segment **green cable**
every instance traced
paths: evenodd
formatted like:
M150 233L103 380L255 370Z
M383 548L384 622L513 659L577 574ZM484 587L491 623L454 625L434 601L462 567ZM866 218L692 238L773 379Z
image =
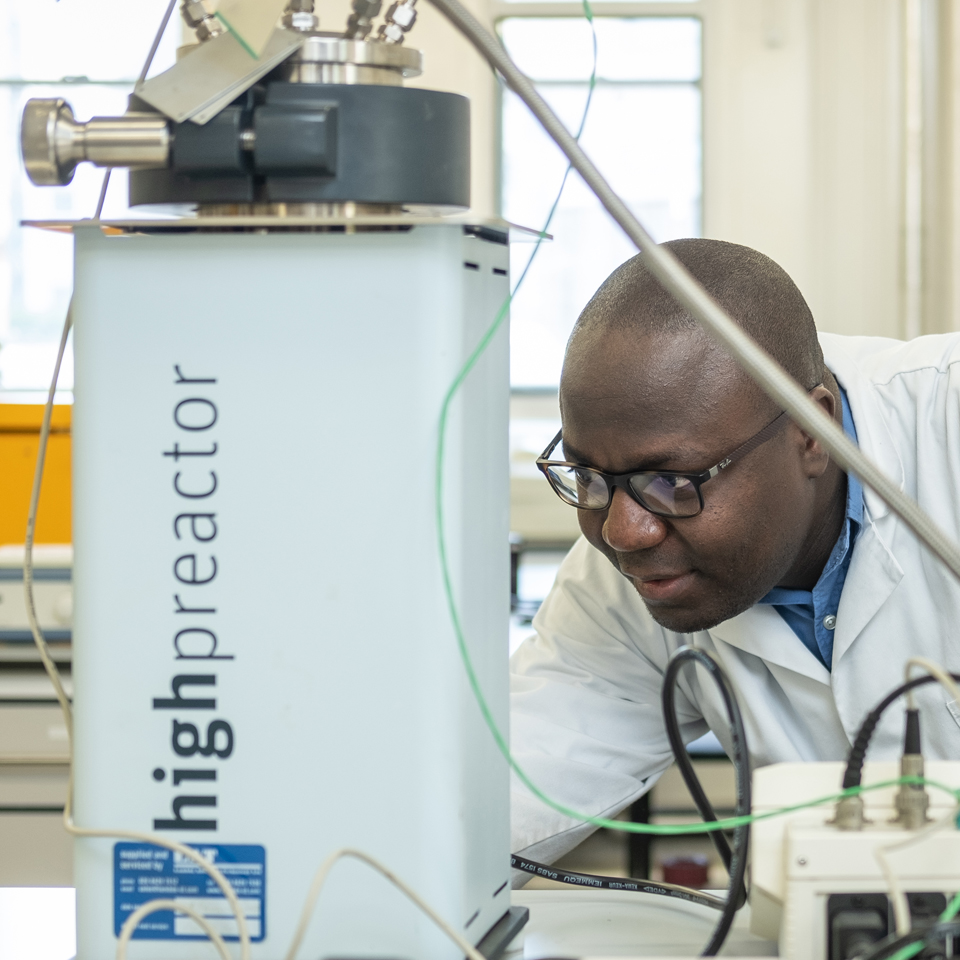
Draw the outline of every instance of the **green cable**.
M494 741L510 767L531 793L547 806L568 817L599 827L631 833L668 836L708 833L715 830L723 830L836 801L848 796L903 783L928 785L947 792L960 803L960 791L923 778L908 777L852 788L811 801L764 813L728 818L710 822L678 825L635 823L584 814L554 800L537 787L512 755L509 745L498 726L480 686L466 642L452 583L447 553L443 504L445 444L450 408L462 385L487 348L507 317L511 304L527 275L555 214L572 167L568 164L559 190L534 248L514 288L498 312L493 322L462 366L444 396L439 419L435 466L435 510L439 555L444 591L458 649L472 692ZM597 36L589 0L583 0L584 14L591 27L593 43L593 66L583 115L576 135L578 140L584 129L596 84L597 64ZM947 909L960 910L960 893ZM890 960L908 960L909 955Z
M960 910L960 892L957 892L952 899L940 917L940 922L947 922L953 919Z
M244 50L255 60L260 60L258 54L220 11L216 11L213 16L220 21L230 34L232 34Z
M568 163L558 192L531 254L515 286L497 313L494 320L457 374L444 396L439 419L435 466L435 508L439 557L446 600L459 651L471 689L486 723L501 753L523 783L544 803L575 818L598 822L593 818L571 811L546 796L532 782L513 757L508 744L497 724L480 686L466 643L458 607L454 596L447 553L443 504L445 445L450 408L463 383L487 348L507 317L512 302L523 283L546 235L562 196L572 165ZM585 17L591 27L593 50L593 63L584 110L576 137L581 137L588 116L596 84L597 66L597 38L592 9L588 0L582 0Z
M925 941L919 940L915 943L908 943L905 947L901 947L896 953L891 953L887 960L909 960L925 949L927 945ZM940 914L940 923L947 923L955 917L960 909L960 893L956 893L953 898L947 905L947 909Z
M908 960L918 954L926 947L926 943L922 939L920 941L906 945L889 957L888 960ZM946 908L939 918L939 922L948 922L952 920L960 910L960 892L958 892L948 904Z

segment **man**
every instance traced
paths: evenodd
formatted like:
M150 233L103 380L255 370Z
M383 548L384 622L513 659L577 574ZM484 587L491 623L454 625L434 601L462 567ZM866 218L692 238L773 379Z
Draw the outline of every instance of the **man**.
M672 761L660 707L661 676L672 653L683 644L699 646L716 656L736 688L754 766L781 761L844 759L865 713L902 680L907 657L922 655L955 671L960 667L960 588L949 572L923 549L880 499L837 468L819 442L794 424L646 271L642 254L619 267L586 306L569 341L560 386L562 430L545 466L557 494L577 506L583 537L569 553L526 641L512 658L512 745L517 760L540 790L585 814L611 817L641 796ZM955 539L960 539L960 335L926 337L910 342L817 334L808 306L786 273L765 256L742 246L710 240L680 240L667 245L729 314L802 385L817 404ZM513 799L513 850L551 861L581 841L593 828L554 812L516 784ZM686 742L711 729L729 746L725 710L713 683L687 667L676 700ZM932 685L921 691L924 753L931 758L960 757L960 707ZM875 735L870 757L895 758L903 743L902 713L891 709Z

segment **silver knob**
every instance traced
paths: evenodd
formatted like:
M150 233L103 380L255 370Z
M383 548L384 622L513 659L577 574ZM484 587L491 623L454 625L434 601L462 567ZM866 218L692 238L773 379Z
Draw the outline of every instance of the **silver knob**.
M37 185L64 185L72 180L77 161L61 163L57 149L58 127L61 135L76 127L72 110L64 99L33 99L28 101L23 112L21 126L21 148L25 167L30 180Z
M63 185L71 183L78 162L89 161L99 166L162 167L167 165L170 151L171 138L168 120L159 114L143 113L128 113L119 117L95 117L85 123L77 122L69 104L62 99L33 99L26 103L21 124L21 146L25 168L32 182L38 185Z

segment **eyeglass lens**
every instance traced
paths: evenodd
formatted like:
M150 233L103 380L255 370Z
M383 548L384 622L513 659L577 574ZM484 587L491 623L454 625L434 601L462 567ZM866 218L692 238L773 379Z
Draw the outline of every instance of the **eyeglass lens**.
M655 513L670 516L692 516L697 514L701 507L696 485L689 478L651 473L631 476L629 483L632 491L643 506ZM572 505L583 509L604 510L610 503L611 491L603 477L591 469L582 467L551 465L546 469L555 488L562 498Z

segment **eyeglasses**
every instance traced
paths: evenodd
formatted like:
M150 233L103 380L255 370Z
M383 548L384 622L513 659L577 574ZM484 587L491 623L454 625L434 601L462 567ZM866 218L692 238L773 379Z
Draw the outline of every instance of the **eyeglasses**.
M549 460L562 438L561 429L536 462L559 497L568 504L583 510L605 510L610 506L614 488L621 488L649 512L662 517L694 517L702 511L704 504L701 488L704 483L779 433L788 421L788 412L784 411L760 431L711 468L699 473L687 473L668 471L642 471L619 474L608 474L594 468L568 462Z

